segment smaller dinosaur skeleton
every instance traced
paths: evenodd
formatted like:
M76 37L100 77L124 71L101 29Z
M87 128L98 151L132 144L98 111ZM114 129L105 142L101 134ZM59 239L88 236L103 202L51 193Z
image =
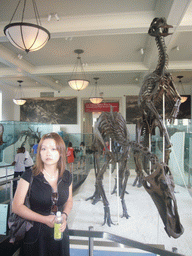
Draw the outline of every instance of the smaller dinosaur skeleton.
M110 161L115 162L119 162L119 193L122 205L123 213L122 217L128 218L129 216L127 210L126 204L124 199L125 191L129 175L129 170L127 164L131 147L135 153L145 154L146 158L152 163L151 173L153 173L147 177L140 167L139 170L143 178L143 185L152 198L158 210L165 227L167 234L175 238L179 237L183 232L183 228L180 222L177 207L176 200L174 194L174 184L172 175L167 165L159 163L157 156L151 153L148 149L137 143L129 141L129 134L127 129L125 120L120 113L110 111L110 113L104 112L100 115L95 125L93 147L95 153L96 165L96 177L95 192L93 196L87 199L93 199L94 204L99 200L101 195L104 206L104 221L103 226L106 222L110 227L113 222L111 220L109 203L107 199L103 185L103 176ZM106 158L106 160L100 169L99 156L105 146ZM112 153L106 146L105 141L110 139L111 138L113 147L112 148ZM121 151L120 155L115 145L121 146Z

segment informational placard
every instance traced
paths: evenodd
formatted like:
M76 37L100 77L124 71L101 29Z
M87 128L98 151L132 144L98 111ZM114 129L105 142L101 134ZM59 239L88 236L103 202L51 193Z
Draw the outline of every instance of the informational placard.
M111 107L112 105L113 111L114 112L119 112L119 102L108 102L104 103L95 104L91 103L85 103L85 112L110 112Z
M7 231L7 223L8 209L8 205L6 204L0 204L0 235L6 235Z

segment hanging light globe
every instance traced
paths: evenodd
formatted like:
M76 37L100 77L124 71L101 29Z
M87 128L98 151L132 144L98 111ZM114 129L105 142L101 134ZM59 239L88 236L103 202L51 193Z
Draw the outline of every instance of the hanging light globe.
M103 97L100 97L99 95L99 91L97 82L99 78L98 77L94 77L96 78L92 78L95 80L95 86L93 91L94 91L93 97L92 95L89 99L93 104L98 104L102 102L103 101Z
M31 0L32 2L35 16L36 24L24 22L24 18L26 5L27 0L19 0L19 1L11 19L9 24L4 27L4 33L7 37L11 44L20 49L26 52L31 52L36 51L40 49L47 43L50 38L50 34L48 30L41 26L41 23L35 0ZM18 8L22 1L23 1L23 8L21 16L21 21L19 22L12 22L15 15L18 10Z
M81 54L85 51L78 49L74 51L77 55L78 54L76 63L73 70L70 80L68 82L69 86L73 89L78 91L83 90L89 85L89 81L86 78L82 63L80 55Z
M24 81L20 80L16 81L19 83L19 87L16 92L15 99L14 97L13 102L17 105L24 105L26 102L26 100L22 98L24 98L23 90L22 92L21 83Z

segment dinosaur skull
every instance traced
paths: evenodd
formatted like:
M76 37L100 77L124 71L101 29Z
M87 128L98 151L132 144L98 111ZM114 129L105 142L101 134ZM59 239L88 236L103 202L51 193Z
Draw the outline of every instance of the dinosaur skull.
M156 163L153 167L154 172L150 175L146 177L144 177L143 185L147 192L149 193L153 200L158 210L162 220L165 226L165 230L170 237L177 238L181 236L183 234L184 230L182 225L181 225L177 207L177 205L174 193L174 183L173 178L168 166L165 164L161 163Z
M154 18L151 24L149 29L148 34L152 36L156 36L155 37L159 35L160 36L166 37L167 36L171 34L172 33L168 33L169 28L173 28L173 26L169 25L166 23L166 19L164 18Z

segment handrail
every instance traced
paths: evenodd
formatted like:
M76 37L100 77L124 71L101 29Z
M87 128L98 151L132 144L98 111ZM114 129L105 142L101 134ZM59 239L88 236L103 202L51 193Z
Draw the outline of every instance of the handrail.
M69 229L69 235L72 236L86 237L101 238L107 239L112 241L115 242L139 249L153 253L158 254L162 256L185 256L182 254L180 254L173 252L161 249L150 245L139 242L129 239L119 236L107 232L99 231L95 231L77 230Z
M6 178L14 175L15 174L8 174L10 175L2 176L1 175L0 179Z
M10 164L11 165L7 165L1 166L0 164L0 168L4 168L12 166L13 168L14 166Z
M0 181L0 186L4 185L8 183L11 183L12 182L20 179L20 177L15 177L17 178L7 179L9 180Z

